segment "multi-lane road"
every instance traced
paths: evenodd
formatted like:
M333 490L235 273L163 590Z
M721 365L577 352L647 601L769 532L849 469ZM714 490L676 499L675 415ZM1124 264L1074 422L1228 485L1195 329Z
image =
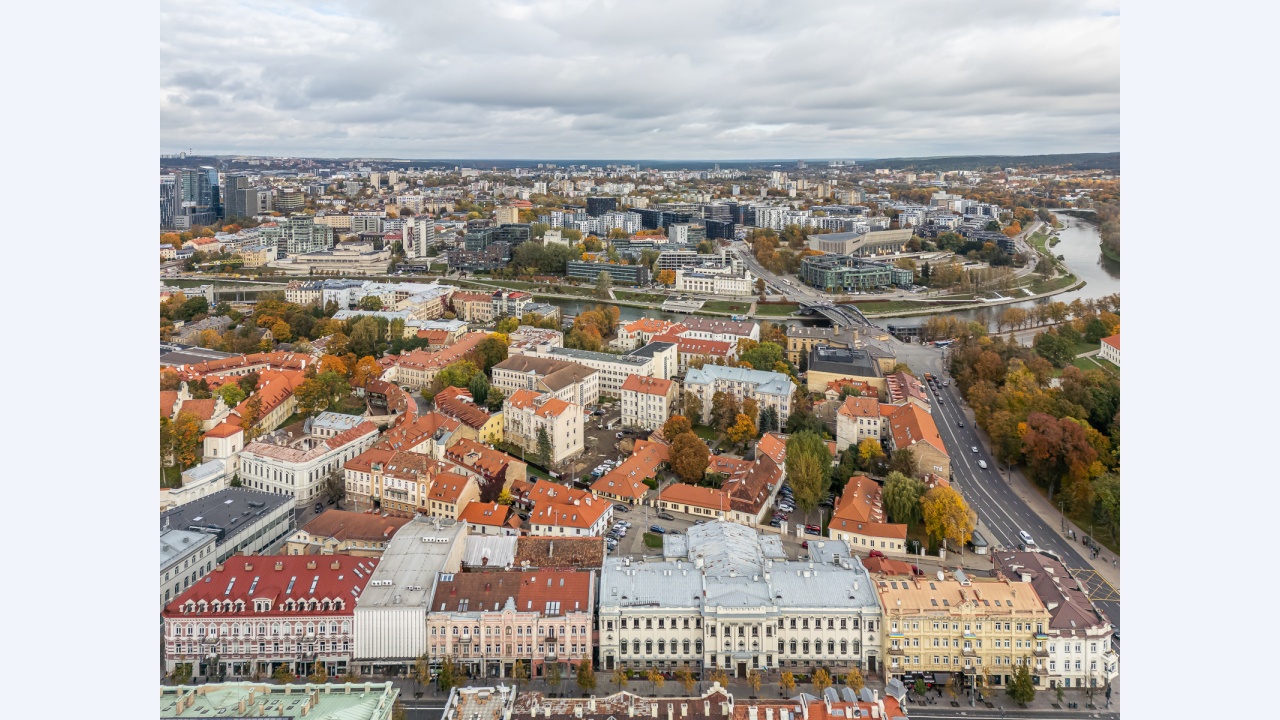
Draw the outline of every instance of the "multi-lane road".
M1120 625L1119 592L1099 575L1081 553L1088 551L1081 544L1068 541L1031 509L1006 478L1007 469L997 463L979 436L980 431L963 411L964 403L955 385L929 390L934 397L933 417L952 461L951 482L958 486L969 505L978 513L980 521L992 537L987 538L991 544L1014 549L1020 543L1019 530L1029 533L1037 547L1054 552L1089 589L1092 599L1116 626ZM979 460L986 462L986 469L979 467ZM1112 555L1103 549L1100 557Z

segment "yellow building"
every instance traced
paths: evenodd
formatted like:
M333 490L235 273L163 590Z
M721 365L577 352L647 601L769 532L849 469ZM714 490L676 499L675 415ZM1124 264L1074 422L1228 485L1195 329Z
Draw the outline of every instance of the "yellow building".
M1051 616L1030 583L971 578L956 570L954 576L941 579L937 576L893 577L879 576L872 578L884 612L883 646L886 671L900 680L908 672L939 672L962 673L968 687L975 676L983 678L982 685L1006 686L1019 665L1029 665L1033 682L1040 685L1048 674L1046 641Z

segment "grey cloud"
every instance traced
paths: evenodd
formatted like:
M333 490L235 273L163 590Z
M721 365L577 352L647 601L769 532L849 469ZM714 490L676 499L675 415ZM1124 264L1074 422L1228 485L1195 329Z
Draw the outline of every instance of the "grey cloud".
M161 146L202 151L421 157L637 157L654 158L862 157L981 152L1017 153L1115 150L1119 140L1119 22L1117 2L792 3L736 2L613 3L609 2L333 3L317 8L301 4L215 4L165 1L162 6Z

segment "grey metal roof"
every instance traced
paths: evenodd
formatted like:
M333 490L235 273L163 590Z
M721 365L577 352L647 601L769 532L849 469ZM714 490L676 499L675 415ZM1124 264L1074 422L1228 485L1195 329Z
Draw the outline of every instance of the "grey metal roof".
M879 366L865 349L840 348L816 344L810 351L808 366L809 370L813 371L864 377L881 377Z
M678 608L700 607L702 600L703 583L701 573L686 562L660 563L629 562L622 558L607 558L602 572L599 606Z
M658 342L651 342L643 346L626 354L633 356L652 358L655 353L662 352L676 345L668 342L656 341Z
M364 419L360 416L325 411L321 413L313 419L312 424L313 432L315 428L322 428L334 430L341 432L352 429L358 426Z
M733 382L743 382L756 385L756 392L766 394L790 397L797 388L788 376L780 373L743 368L707 365L702 368L690 369L686 376L685 385L709 385L718 379Z
M455 521L418 515L410 522L401 527L388 544L374 572L357 600L357 610L394 605L405 608L419 607L428 608L436 574L444 571L454 543L460 540L467 525Z
M184 472L194 481L200 481L225 474L226 470L226 460L222 459L213 459L198 465Z
M514 536L484 535L471 535L465 538L465 547L462 560L463 566L508 568L513 565L518 539Z
M166 531L162 529L160 533L160 565L162 569L192 552L206 542L211 543L215 541L214 536L200 532L195 532L184 530L170 530Z
M628 364L638 367L651 362L650 358L632 356L628 355L615 355L608 353L596 352L560 347L551 347L549 355L567 358L592 360L602 362L611 362Z
M251 525L251 520L271 513L286 504L292 505L296 500L290 495L282 495L240 487L232 487L197 499L169 510L161 514L161 527L167 518L171 529L185 529L192 526L206 528L216 527L225 530L228 536L234 536L241 526Z

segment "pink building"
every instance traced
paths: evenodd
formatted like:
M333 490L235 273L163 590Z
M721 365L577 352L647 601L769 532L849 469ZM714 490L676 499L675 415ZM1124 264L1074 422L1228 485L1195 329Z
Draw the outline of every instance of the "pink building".
M472 677L510 677L516 661L524 662L530 678L542 678L546 663L567 663L575 665L592 654L594 574L590 572L530 572L441 574L427 618L431 665L438 669L446 656L466 667Z

